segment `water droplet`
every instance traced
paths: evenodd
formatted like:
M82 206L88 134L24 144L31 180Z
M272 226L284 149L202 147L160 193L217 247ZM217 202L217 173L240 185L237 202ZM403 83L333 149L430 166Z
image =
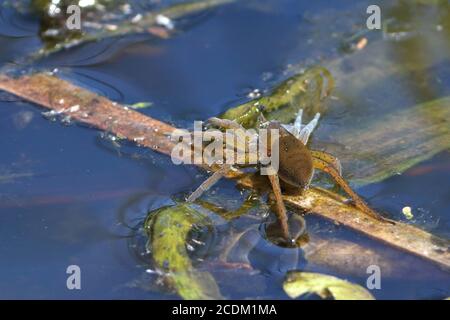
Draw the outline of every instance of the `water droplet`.
M156 20L157 24L158 24L164 27L169 30L173 30L174 28L174 24L172 20L168 17L160 14L158 16L157 14Z
M71 116L67 115L68 116L64 116L61 120L61 122L65 125L70 125L72 122Z
M252 90L249 94L248 92L247 97L253 99L261 97L261 91L259 89L256 89Z
M204 246L205 244L206 243L197 239L193 239L195 238L191 239L191 241L197 245L199 245Z
M131 20L132 23L137 23L141 20L142 20L143 17L142 14L138 14L134 16Z
M268 72L264 72L261 77L264 82L266 82L272 79L274 75L272 74L274 73Z

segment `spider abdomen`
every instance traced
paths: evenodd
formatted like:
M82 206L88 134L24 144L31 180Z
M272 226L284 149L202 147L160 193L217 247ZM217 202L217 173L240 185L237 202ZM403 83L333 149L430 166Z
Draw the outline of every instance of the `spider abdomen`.
M298 139L282 127L280 128L279 147L279 169L278 174L281 180L295 187L304 189L309 185L314 171L313 164L313 160L310 152L306 146Z

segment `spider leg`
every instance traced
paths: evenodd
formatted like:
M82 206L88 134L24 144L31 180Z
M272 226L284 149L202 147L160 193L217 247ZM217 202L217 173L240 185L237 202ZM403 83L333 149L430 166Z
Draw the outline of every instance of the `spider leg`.
M304 145L306 145L308 141L309 137L317 125L320 117L320 113L316 113L315 117L306 125L301 129L299 133L296 137L302 141Z
M246 129L234 120L225 119L221 119L216 117L212 117L207 120L207 122L219 128L226 129L243 130L237 134L233 133L229 138L233 138L232 141L228 141L226 138L225 147L235 149L236 152L239 151L246 153L244 149L248 146L251 150L257 146L258 140L258 136L252 136L249 140L248 145L247 143L245 134L247 131Z
M361 210L369 216L382 222L395 223L392 221L384 218L374 211L366 204L364 200L359 197L351 188L348 184L334 167L325 161L318 158L313 157L313 166L317 169L325 172L329 174L335 181L352 199L356 207Z
M263 124L268 122L268 120L267 120L262 112L260 112L258 116L258 121L259 125Z
M342 176L342 169L341 164L339 159L332 155L326 152L322 151L314 150L310 150L312 157L315 158L319 159L325 162L329 165L330 165L337 171L340 176Z
M298 137L301 131L302 127L302 121L303 109L299 109L297 116L294 122L292 134L297 137Z
M217 127L225 129L239 129L246 130L240 124L233 120L225 119L221 119L216 117L212 117L207 120L207 122Z
M205 192L211 188L214 184L230 170L231 166L229 165L223 165L220 169L216 171L201 184L186 200L188 202L193 202L198 198Z
M275 196L277 207L277 216L279 221L280 221L282 232L284 237L288 242L292 240L289 234L289 230L287 222L288 221L286 208L283 202L280 184L279 181L278 175L268 175Z

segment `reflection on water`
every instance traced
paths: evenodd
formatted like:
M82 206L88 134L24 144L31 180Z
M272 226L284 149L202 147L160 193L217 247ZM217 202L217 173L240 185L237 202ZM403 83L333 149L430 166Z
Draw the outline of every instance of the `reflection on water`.
M333 133L348 127L448 95L450 91L450 7L445 1L436 6L397 1L382 6L387 25L384 32L359 33L365 26L365 1L349 1L336 3L285 0L260 2L241 2L210 10L206 15L197 15L184 22L182 31L169 39L138 35L107 39L60 52L27 66L24 59L41 46L39 21L31 15L21 14L11 8L2 9L0 17L0 67L13 65L25 68L53 70L63 77L123 104L151 101L154 105L139 112L188 128L192 121L218 115L232 106L248 100L254 92L265 92L286 77L310 65L323 64L330 68L338 86L312 143L339 155L352 154L346 146L333 143ZM38 108L0 92L0 143L4 151L0 159L0 236L2 241L0 270L1 298L170 298L177 297L163 284L162 276L154 267L143 224L149 212L172 203L203 181L206 174L195 168L175 166L166 157L122 141L114 141L94 130L47 120ZM373 251L372 256L394 269L383 278L382 289L373 293L378 298L442 298L449 295L450 276L434 267L333 224L311 216L307 217L309 239L299 248L280 248L266 237L264 225L271 219L265 197L257 197L244 216L227 221L221 215L238 211L249 194L237 190L233 181L220 181L203 200L215 205L207 207L214 222L214 232L197 232L193 237L206 245L192 247L191 257L197 267L212 272L225 296L231 298L287 298L280 287L285 271L295 269L330 273L365 285L365 269L360 265L344 268L342 262L333 263L316 251L319 244L328 250L347 250L349 242ZM400 209L410 205L414 218L409 221L443 237L450 237L449 152L442 151L430 159L384 181L363 186L358 191L374 207L405 221ZM342 44L356 35L367 36L373 57L342 52ZM83 275L81 292L65 289L66 267L71 264L79 264ZM438 124L439 119L422 110L419 118ZM231 248L226 245L234 241L236 245Z

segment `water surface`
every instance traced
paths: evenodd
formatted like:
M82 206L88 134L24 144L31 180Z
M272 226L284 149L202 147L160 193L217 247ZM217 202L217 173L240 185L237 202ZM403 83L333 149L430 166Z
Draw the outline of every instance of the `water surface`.
M140 228L148 212L170 202L174 195L187 194L208 176L196 168L173 165L167 157L125 142L114 143L107 134L72 123L50 120L42 116L43 109L0 92L0 258L0 298L123 298L162 299L176 297L159 284L152 271L151 258L145 251L145 236ZM30 66L38 70L57 70L61 76L121 103L151 102L152 106L140 112L182 127L191 127L193 121L215 116L248 99L247 94L257 88L264 93L299 68L323 63L349 54L343 49L353 34L364 28L366 1L283 1L252 1L229 4L190 18L179 33L166 41L152 36L132 35L118 39L108 39L67 50L35 62ZM359 92L348 101L338 101L330 112L324 115L321 126L325 132L341 124L344 112L353 112L355 119L369 113L392 112L450 94L450 84L448 11L431 12L429 17L416 16L421 12L406 9L406 5L397 2L383 5L383 10L391 19L422 22L410 28L421 35L386 44L403 74L397 73L378 83L366 83L365 95L344 83L337 83L343 92ZM445 151L405 172L378 183L367 185L356 190L374 207L402 220L401 208L411 206L415 214L413 223L443 237L450 237L450 153ZM280 288L287 267L281 261L287 250L276 246L262 236L248 258L258 273L250 274L239 269L215 274L224 295L229 298L288 298ZM2 8L0 23L0 65L25 69L22 58L36 50L42 45L39 35L39 20L31 14L18 13L14 8ZM404 271L404 278L383 278L382 289L371 292L378 298L410 298L440 299L450 295L450 276L424 264L422 275L411 274L413 269ZM381 245L355 233L313 217L307 217L310 232L354 241L385 250ZM232 181L220 181L211 192L230 207L239 205L244 199ZM82 268L82 290L66 290L66 267L73 263ZM364 285L367 278L329 271L336 275ZM428 42L419 40L428 34L442 33ZM368 40L380 41L381 34L367 33ZM240 228L246 221L236 221L233 227ZM443 19L441 24L434 22L435 14ZM305 268L305 262L301 259L296 267ZM416 67L412 72L408 67L414 63ZM398 251L399 260L405 256ZM318 266L311 271L322 271Z

